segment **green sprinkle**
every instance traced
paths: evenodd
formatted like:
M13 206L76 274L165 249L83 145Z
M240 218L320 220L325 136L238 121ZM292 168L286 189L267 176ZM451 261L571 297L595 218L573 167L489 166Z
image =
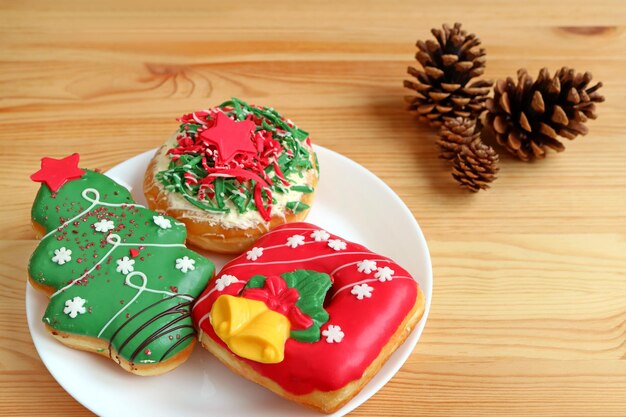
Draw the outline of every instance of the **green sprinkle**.
M294 213L298 213L302 211L306 210L310 208L310 206L304 203L297 201L291 201L286 204L286 207Z
M224 208L224 178L222 177L217 177L214 181L215 193L215 197L217 204L219 208Z
M184 195L184 198L192 204L197 207L207 211L218 212L226 213L230 211L227 209L222 209L215 207L210 206L206 204L202 203L196 199L187 195Z
M314 191L313 187L306 185L296 185L290 187L291 190L304 193L311 193Z

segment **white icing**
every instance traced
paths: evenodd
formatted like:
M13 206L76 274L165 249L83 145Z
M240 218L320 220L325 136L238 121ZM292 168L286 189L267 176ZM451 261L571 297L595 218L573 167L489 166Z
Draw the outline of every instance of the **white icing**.
M153 216L153 220L156 225L163 229L167 229L172 227L171 224L170 220L161 215L155 215L157 216Z
M187 256L183 256L183 258L180 258L176 259L176 266L175 264L176 269L181 270L181 272L186 273L190 270L194 270L195 268L194 263L195 265L195 260L192 259Z
M296 234L289 237L287 240L286 246L293 248L295 248L304 244L305 236Z
M393 278L393 274L396 272L390 268L386 266L381 268L377 268L376 272L374 275L380 282L391 281Z
M369 274L375 270L376 270L377 266L376 267L376 262L372 260L363 260L357 263L357 270L362 273Z
M130 273L130 272L134 271L134 268L135 260L131 259L127 256L125 256L121 259L118 259L116 262L117 266L116 271L121 273L125 275Z
M263 225L266 231L269 230L269 223L264 220L258 211L252 209L240 214L234 204L229 200L225 200L225 206L229 209L229 213L216 213L202 210L187 201L180 193L165 191L161 183L155 178L155 183L161 193L166 193L168 208L174 210L186 210L185 218L200 222L205 222L212 226L217 225L226 228L248 229ZM272 193L276 203L272 205L271 216L285 217L287 211L286 204L291 201L301 201L303 193L291 190L286 193ZM153 175L157 173L168 169L170 158L165 152L177 144L176 138L179 134L177 130L168 140L162 148L157 152ZM314 168L303 172L301 177L298 172L289 173L286 178L291 185L312 186L318 172ZM303 141L302 146L306 147L312 154L313 150Z
M336 251L345 250L347 246L346 242L339 239L331 239L329 240L328 241L328 246L332 249Z
M319 229L321 230L316 230L311 233L310 237L316 241L317 242L326 241L330 238L330 234L324 230Z
M355 295L358 300L362 300L365 298L371 298L373 289L373 287L369 286L369 285L365 283L363 284L358 284L353 286L351 292L351 294Z
M260 247L252 247L246 254L246 259L249 260L255 261L263 255L264 248Z
M62 265L66 263L67 262L71 261L71 256L72 252L71 250L64 247L60 247L62 248L56 249L54 251L54 256L50 259L54 262L60 265Z
M78 314L83 314L86 312L86 308L84 306L86 300L78 296L68 299L65 303L65 307L63 311L66 314L71 318L76 318Z
M326 343L339 343L343 340L344 336L344 332L342 331L340 326L336 325L329 325L326 330L322 331L322 335L326 338Z
M106 233L114 228L114 222L111 220L103 219L93 224L95 230L98 232Z
M227 287L232 284L239 282L239 281L235 276L231 275L225 274L216 280L215 287L218 291L222 291Z

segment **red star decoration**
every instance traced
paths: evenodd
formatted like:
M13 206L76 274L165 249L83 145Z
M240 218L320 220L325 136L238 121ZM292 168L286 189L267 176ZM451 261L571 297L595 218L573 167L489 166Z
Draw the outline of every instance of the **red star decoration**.
M217 147L219 160L223 163L230 161L236 154L251 154L256 155L257 150L251 139L251 135L256 126L252 121L245 120L243 121L235 121L229 118L226 114L219 112L216 117L214 125L199 134L200 138L209 144L213 144Z
M62 185L71 180L80 178L86 173L78 167L79 159L80 157L78 153L76 153L61 159L57 159L46 157L42 158L41 163L41 169L30 176L32 181L45 183L53 193L54 192L58 191Z

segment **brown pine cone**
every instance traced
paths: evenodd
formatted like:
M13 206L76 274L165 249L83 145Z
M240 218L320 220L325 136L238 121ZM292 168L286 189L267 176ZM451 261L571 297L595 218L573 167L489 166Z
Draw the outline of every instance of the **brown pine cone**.
M454 160L454 165L452 171L453 178L462 186L473 192L489 188L491 182L495 181L496 175L499 170L498 164L499 158L497 154L493 148L485 144L480 139L476 139L470 143L462 146L460 151Z
M441 127L440 136L436 142L440 152L440 158L450 161L454 160L458 152L460 152L463 145L468 144L479 138L482 126L475 118L459 117L455 118L445 118L444 123Z
M436 40L417 41L418 52L415 57L423 69L408 68L408 73L416 79L411 81L405 80L403 86L415 91L417 95L405 97L409 104L409 110L417 112L419 120L427 122L432 126L437 127L443 123L443 117L467 117L472 116L476 117L483 111L486 98L493 83L492 81L480 80L470 83L472 79L483 74L485 70L485 50L479 47L480 41L475 34L469 34L461 28L461 23L455 23L454 27L444 24L443 30L433 29L431 31Z
M546 67L540 71L536 81L531 78L525 69L519 69L517 83L510 77L505 80L499 80L494 89L494 97L487 100L487 124L491 126L499 143L522 160L527 161L536 158L544 158L548 147L560 152L565 149L564 145L558 140L559 136L564 138L573 139L580 134L584 135L589 131L584 123L590 118L597 118L595 103L603 102L605 98L596 91L601 87L602 82L589 87L592 76L589 72L576 73L574 69L563 67L551 77Z

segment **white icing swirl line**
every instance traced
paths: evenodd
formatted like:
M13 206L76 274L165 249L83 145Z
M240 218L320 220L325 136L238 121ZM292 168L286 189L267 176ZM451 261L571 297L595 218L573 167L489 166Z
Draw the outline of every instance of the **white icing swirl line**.
M377 279L373 278L371 279L367 279L352 283L351 283L339 288L333 295L331 298L331 300L333 299L341 292L356 285L362 284L370 282L381 282ZM400 279L409 279L415 281L413 277L407 276L395 276L394 275L393 280Z
M106 237L106 242L114 246L104 255L102 257L96 264L81 276L75 279L67 285L53 293L50 298L52 298L68 289L91 273L99 265L106 260L109 255L118 247L127 246L161 247L185 247L185 244L156 244L134 243L120 243L121 239L119 235L115 234L111 234Z
M215 285L212 289L201 297L197 299L192 308L192 310L196 308L200 303L201 302L207 298L214 292L218 289ZM230 285L237 283L246 283L246 281L238 280L237 281L233 281ZM214 281L213 279L213 284L215 284L217 280L216 278ZM203 317L200 322L201 323L202 321L205 317ZM220 277L224 275L225 274L221 274Z
M109 234L106 239L107 243L111 244L113 245L109 251L104 255L102 257L95 265L82 275L77 278L73 280L67 285L58 290L52 294L50 298L54 297L68 289L91 273L99 265L106 260L109 255L116 249L119 244L120 239L119 235L113 234ZM115 237L118 240L112 241Z
M168 291L156 290L147 288L147 276L143 273L138 271L134 271L126 275L125 284L133 288L138 290L134 297L110 319L98 333L97 337L100 337L102 334L114 320L134 302L144 291L153 293L162 294L169 296L176 296L187 299L192 300L194 299L190 296L173 293ZM131 278L135 276L141 276L142 281L141 287L136 285L131 282Z
M111 207L130 206L144 208L144 206L132 203L106 203L100 201L100 195L97 189L91 188L87 188L82 191L81 196L87 201L92 204L85 210L74 217L68 220L61 225L53 229L45 235L43 236L41 240L45 239L56 232L63 229L65 227L70 223L80 218L86 214L90 211L97 205L107 206ZM87 193L92 193L96 196L93 199L88 197Z
M278 264L285 264L302 262L319 259L337 256L348 255L355 255L360 254L371 255L371 252L337 252L324 255L315 256L315 257L297 259L293 260L281 261L259 262L255 262L243 263L230 266L225 266L221 272L223 273L227 270L238 267L247 266L275 265ZM316 243L321 243L319 242L313 242ZM285 245L280 245L283 247Z
M362 261L363 260L358 260L360 261L357 261L345 264L339 267L338 267L329 274L331 277L335 275L338 271L345 268L349 266L356 265ZM377 262L394 262L388 259L370 259Z

